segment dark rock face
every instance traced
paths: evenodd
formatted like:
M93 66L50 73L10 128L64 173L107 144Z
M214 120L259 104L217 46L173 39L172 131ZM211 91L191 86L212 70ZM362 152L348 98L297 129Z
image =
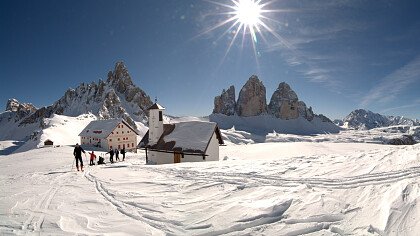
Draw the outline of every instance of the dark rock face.
M309 109L303 101L298 101L298 108L299 116L304 117L306 120L311 121L312 121L315 116L314 111L313 113L312 107L309 107Z
M279 84L277 90L273 94L271 98L269 103L268 108L271 114L278 118L283 119L295 119L299 117L298 100L297 94L293 91L287 83L283 82ZM306 110L300 111L302 112Z
M394 145L413 145L417 143L412 135L403 135L403 136L398 138L394 138L388 141L387 144Z
M236 110L237 114L244 117L251 116L256 116L268 113L267 112L266 95L266 90L264 86L257 76L253 75L249 79L240 91L237 103Z
M229 116L234 115L235 113L236 107L235 90L234 86L230 86L228 90L223 90L221 95L220 96L216 96L214 100L214 108L213 113L223 114Z

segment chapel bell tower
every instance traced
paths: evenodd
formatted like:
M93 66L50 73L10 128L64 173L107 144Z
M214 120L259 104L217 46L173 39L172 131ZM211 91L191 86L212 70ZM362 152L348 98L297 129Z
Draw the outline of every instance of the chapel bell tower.
M165 110L165 108L160 105L159 105L156 100L155 102L152 106L148 108L149 112L149 117L148 121L149 125L149 144L153 144L157 143L163 132L163 110Z

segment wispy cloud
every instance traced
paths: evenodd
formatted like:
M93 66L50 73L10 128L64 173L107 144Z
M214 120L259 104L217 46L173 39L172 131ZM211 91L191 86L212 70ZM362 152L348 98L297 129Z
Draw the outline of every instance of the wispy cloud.
M393 111L403 110L404 109L413 108L417 107L420 108L420 99L418 99L413 102L412 103L400 106L387 108L388 109L383 109L383 110L379 112L384 113L385 113Z
M420 80L420 56L418 56L402 67L398 69L392 73L383 78L381 82L376 86L369 91L367 95L363 98L360 104L361 107L365 107L374 102L381 103L389 102L394 99L406 89L410 85Z
M294 67L297 72L301 73L303 78L315 83L319 83L338 93L343 93L346 87L337 75L339 71L346 71L349 65L349 60L353 63L359 62L356 51L349 50L341 44L347 41L355 34L358 34L369 29L373 24L340 14L344 9L354 7L364 1L311 1L301 0L300 3L306 7L293 17L298 20L290 22L286 28L282 30L282 36L288 44L288 48L282 42L273 43L266 48L266 52L280 52L284 60L289 66ZM292 11L289 16L294 14Z

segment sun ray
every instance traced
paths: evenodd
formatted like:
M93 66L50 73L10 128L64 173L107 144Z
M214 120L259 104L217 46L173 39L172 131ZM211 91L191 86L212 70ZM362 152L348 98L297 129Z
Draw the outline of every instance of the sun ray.
M203 0L216 5L225 9L227 11L220 10L222 11L213 15L228 15L227 19L219 23L199 35L205 34L222 27L228 26L217 39L216 42L227 35L227 34L232 33L233 35L228 44L222 61L224 61L238 38L241 42L240 46L241 52L244 48L245 44L248 40L248 35L251 42L254 55L258 66L258 58L260 54L258 50L261 38L262 43L269 44L268 36L276 41L275 44L279 43L289 48L291 47L284 38L272 28L268 25L275 24L281 24L280 21L271 18L266 14L273 14L291 11L287 9L270 9L268 7L278 0L229 0L229 3L210 0ZM243 37L238 37L241 33Z

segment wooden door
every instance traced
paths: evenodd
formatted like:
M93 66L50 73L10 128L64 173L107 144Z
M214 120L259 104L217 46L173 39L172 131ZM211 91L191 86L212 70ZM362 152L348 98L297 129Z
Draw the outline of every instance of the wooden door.
M174 153L174 163L181 163L181 153Z

